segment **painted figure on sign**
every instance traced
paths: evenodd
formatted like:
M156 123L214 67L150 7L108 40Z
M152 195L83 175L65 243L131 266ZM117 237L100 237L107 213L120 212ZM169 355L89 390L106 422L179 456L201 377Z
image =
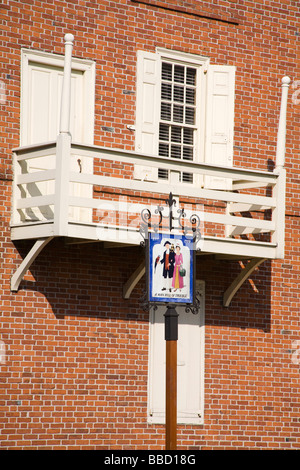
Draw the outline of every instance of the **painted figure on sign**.
M163 274L164 282L162 290L167 290L171 291L171 281L173 277L174 269L175 257L174 248L172 251L170 241L166 241L164 245L165 249L162 260L160 261L163 266Z
M181 274L180 273L183 263L183 256L179 245L176 245L175 263L174 268L174 273L172 282L172 286L175 290L180 289L182 289L184 286L183 278Z
M147 267L149 268L148 274L149 286L148 293L150 302L157 302L185 304L189 304L193 303L194 270L193 267L193 252L190 248L190 239L185 236L177 235L175 237L171 234L166 236L163 234L153 234L149 233L149 247Z

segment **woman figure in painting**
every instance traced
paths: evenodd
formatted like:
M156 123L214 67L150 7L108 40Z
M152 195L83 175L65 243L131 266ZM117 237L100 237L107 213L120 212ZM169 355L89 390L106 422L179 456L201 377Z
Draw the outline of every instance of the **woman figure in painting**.
M179 275L181 274L179 272L180 268L183 263L183 258L180 247L179 245L176 245L175 262L174 269L174 273L172 282L172 286L175 290L178 289L182 289L184 286L183 281L183 277Z

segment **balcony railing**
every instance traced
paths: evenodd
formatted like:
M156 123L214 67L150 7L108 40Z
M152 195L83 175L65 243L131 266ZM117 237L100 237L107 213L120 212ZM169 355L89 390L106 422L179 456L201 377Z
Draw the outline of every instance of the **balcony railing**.
M123 243L138 244L141 240L139 229L141 207L151 198L154 204L171 192L188 206L201 211L203 244L202 248L205 252L229 254L241 256L279 258L284 255L285 169L278 166L275 172L265 172L180 161L173 159L143 155L137 153L71 143L67 134L57 142L21 148L14 150L14 193L13 198L12 239L45 237L50 235L92 240L115 241ZM206 188L206 178L228 179L231 183L231 191ZM146 176L156 174L159 167L169 169L170 182ZM180 183L179 176L182 171L194 174L195 184ZM84 173L82 162L93 171ZM141 173L143 168L144 180L137 179ZM119 216L124 210L127 215Z

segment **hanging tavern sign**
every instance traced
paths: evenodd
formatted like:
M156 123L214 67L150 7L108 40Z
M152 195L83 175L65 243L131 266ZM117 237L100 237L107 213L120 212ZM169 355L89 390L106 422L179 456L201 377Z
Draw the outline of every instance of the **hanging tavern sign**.
M150 302L159 302L185 304L192 304L194 291L194 253L192 243L192 238L181 235L154 233L149 233L148 244L149 251L148 256L149 295L148 296Z
M192 306L195 302L194 288L195 282L195 258L196 252L199 248L198 243L201 239L200 226L200 219L199 215L194 213L187 219L184 209L180 209L174 210L172 205L176 206L176 201L170 192L169 199L165 201L167 206L158 206L153 213L148 209L144 209L141 214L143 223L142 222L140 232L144 237L146 249L147 298L146 302L154 304L160 303ZM166 216L163 212L167 212Z

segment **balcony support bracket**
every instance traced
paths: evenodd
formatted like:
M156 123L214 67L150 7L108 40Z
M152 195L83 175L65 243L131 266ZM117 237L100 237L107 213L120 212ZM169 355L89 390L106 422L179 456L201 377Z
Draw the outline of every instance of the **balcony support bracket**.
M228 287L223 296L223 306L228 308L230 304L232 299L236 293L242 285L250 276L255 269L267 259L264 258L255 258L250 261L249 261L245 267L236 278L229 287Z
M52 236L48 237L39 239L35 242L33 246L13 275L11 279L11 292L17 292L19 288L20 283L27 271L30 267L39 254L43 249L43 248L55 237Z
M132 292L134 288L145 273L145 262L143 261L139 266L133 273L124 285L123 288L123 298L125 299L129 299Z

